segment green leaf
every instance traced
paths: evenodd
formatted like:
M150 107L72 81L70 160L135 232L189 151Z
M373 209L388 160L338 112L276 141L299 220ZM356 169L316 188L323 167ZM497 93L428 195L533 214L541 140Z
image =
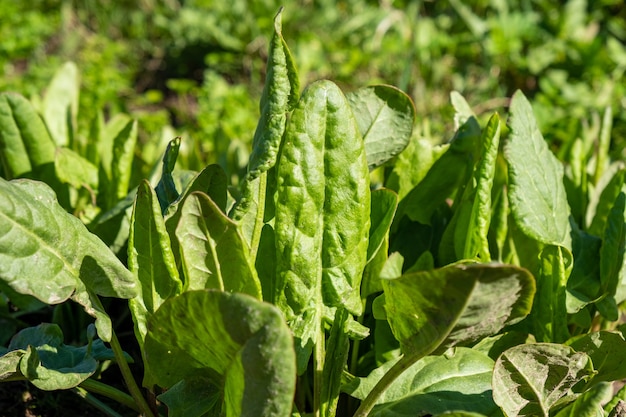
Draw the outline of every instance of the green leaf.
M98 168L89 161L70 149L68 148L58 148L55 155L54 165L56 175L60 181L68 184L77 189L84 187L88 188L91 192L95 193L98 189Z
M37 387L43 390L52 390L67 389L77 386L95 372L98 364L95 358L91 355L89 346L77 347L64 345L62 331L57 325L45 323L35 327L27 328L16 334L9 346L10 351L21 351L23 355L20 361L19 372ZM0 361L5 361L3 356Z
M195 192L187 197L181 209L180 220L176 229L176 234L180 247L185 290L212 288L233 292L246 293L261 300L262 295L259 281L246 244L238 229L237 224L228 218L206 194Z
M282 7L274 18L274 33L270 44L266 78L263 92L260 103L260 117L253 140L253 147L248 167L248 172L242 185L242 196L233 209L230 214L233 219L240 222L242 231L251 248L252 256L256 258L260 236L265 220L265 208L266 200L273 200L273 188L268 186L268 172L276 163L281 142L285 131L288 115L296 105L298 101L300 87L296 67L288 47L282 35Z
M573 402L562 409L554 417L606 417L602 406L605 404L612 398L613 389L610 383L605 382L596 385L584 393Z
M387 189L378 189L371 192L371 206L370 221L371 225L369 233L367 256L367 260L369 263L378 251L388 233L395 214L398 202L398 198L396 193Z
M100 337L106 341L110 340L111 334L110 320L97 299L96 294L108 297L131 298L137 295L136 282L133 276L121 263L102 241L88 231L78 219L65 212L58 204L53 191L45 184L27 180L6 181L0 178L0 280L18 293L31 295L48 304L58 304L70 298L81 304L89 314L97 318L96 323Z
M55 156L55 145L48 132L41 118L30 102L20 95L11 93L1 93L0 98L0 160L2 164L3 174L6 179L11 179L28 174L45 165L53 163Z
M167 299L182 292L182 285L171 248L169 236L166 230L159 203L155 192L145 179L140 185L138 189L130 224L130 232L128 244L128 260L129 270L135 275L140 287L139 295L128 302L133 317L135 334L143 354L143 344L147 330L146 325L148 319L160 306Z
M596 372L588 384L588 386L605 381L607 382L618 381L626 378L626 361L624 361L623 353L626 348L626 342L621 333L605 331L599 331L579 336L568 341L567 344L575 350L581 352L588 354L592 361Z
M492 264L450 265L440 269L411 273L396 279L383 281L385 296L385 307L390 326L404 353L418 357L431 353L436 349L475 342L484 337L496 334L505 326L519 321L529 313L535 289L534 279L527 270L515 266Z
M177 137L169 142L163 157L162 164L162 170L161 177L155 189L162 212L165 212L168 206L176 200L180 196L176 188L172 174L175 167L181 141L181 137Z
M376 168L397 155L406 148L410 140L415 119L415 108L409 96L397 88L386 85L375 85L357 90L346 95L364 140L369 170Z
M606 175L610 175L610 179L608 181L598 194L593 218L588 229L588 232L597 236L602 236L605 229L608 216L618 196L622 191L626 176L626 169L621 165L614 165L612 171L607 171ZM592 200L594 200L592 195Z
M567 312L570 314L575 314L587 305L599 300L602 295L599 260L602 240L597 237L575 228L572 235L573 257L574 261L571 274L567 281L567 293L566 298Z
M76 119L78 111L80 84L78 70L76 66L73 62L66 62L62 67L57 70L51 82L46 91L43 101L42 111L44 120L52 138L58 147L66 147L72 144L74 131L76 127Z
M473 259L484 262L491 261L488 238L488 234L491 217L491 191L495 175L500 135L500 120L497 112L490 119L482 134L481 140L482 148L479 160L475 168L473 177L470 184L466 187L457 210L458 216L454 230L454 244L457 259Z
M318 81L307 88L290 119L277 168L278 185L277 190L275 228L277 265L276 280L276 303L284 312L302 349L299 355L299 371L308 363L308 354L318 332L323 303L329 306L345 307L353 314L360 315L362 307L359 291L361 278L366 261L370 220L370 203L369 175L363 142L347 100L337 86L329 81Z
M571 389L579 382L589 377L593 372L591 360L587 354L576 352L570 347L555 344L540 343L516 346L506 351L497 359L493 374L493 399L502 408L506 415L515 416L548 416L552 407L569 394Z
M127 124L117 135L114 139L112 152L113 156L111 169L112 175L112 182L116 200L123 199L127 194L129 190L135 146L137 141L137 120L129 120Z
M168 417L199 417L204 416L211 412L219 413L219 408L220 394L219 389L212 384L210 379L202 377L197 377L181 381L170 388L164 393L156 397L161 401L168 406Z
M603 237L602 245L600 249L600 281L603 293L606 296L596 304L602 315L611 321L617 320L619 314L616 303L615 297L618 285L622 277L622 270L624 266L624 261L626 238L626 193L621 192L617 197L613 206L608 216Z
M489 415L496 415L498 408L491 397L491 384L494 361L484 354L468 348L456 348L451 355L427 356L416 362L400 375L384 392L369 416L388 416L392 417L434 415L448 411L457 411L474 412ZM367 378L357 378L343 388L347 393L362 400L367 396L375 385L395 361L374 370Z
M162 387L169 388L183 380L190 384L198 377L208 378L220 391L221 401L214 414L228 417L253 416L284 417L290 414L295 390L295 358L291 334L280 312L273 306L245 295L206 290L186 292L177 297L167 300L149 320L146 341L146 363ZM180 405L183 410L198 402L198 397L186 396L190 400Z
M446 199L455 193L461 184L465 184L469 179L473 169L481 131L476 119L471 118L458 130L448 149L432 166L421 182L406 195L400 202L396 219L400 220L405 214L409 219L425 224L431 224L431 218L433 214L441 204L445 204Z
M460 93L456 91L452 91L450 94L450 99L451 103L454 108L455 112L454 119L455 125L455 129L457 129L464 124L471 118L477 118L473 111L471 107L465 99Z
M571 251L569 216L570 212L563 182L563 166L550 151L538 127L530 104L521 91L517 91L511 100L509 126L511 132L505 144L504 153L509 166L509 199L513 216L517 225L526 235L543 243L562 246Z

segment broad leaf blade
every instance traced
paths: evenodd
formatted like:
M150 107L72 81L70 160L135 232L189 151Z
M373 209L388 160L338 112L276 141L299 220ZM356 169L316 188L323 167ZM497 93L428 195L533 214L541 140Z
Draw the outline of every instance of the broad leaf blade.
M185 277L184 282L186 290L213 288L231 292L246 293L261 300L262 295L259 281L250 256L248 248L235 223L226 216L206 194L195 192L186 198L181 209L180 220L176 229L176 235L179 243L183 269Z
M524 95L518 90L511 100L509 125L511 133L505 144L504 153L509 166L509 198L513 215L518 226L526 235L543 243L563 246L571 251L569 218L570 211L563 182L563 166L550 151L538 127L530 104Z
M366 261L370 218L370 202L369 175L363 142L350 108L343 94L336 85L328 81L319 81L309 86L305 91L289 122L277 170L278 185L277 190L275 227L277 266L276 302L285 313L303 350L299 357L299 369L306 365L308 354L318 332L323 302L329 306L345 307L354 314L360 314L362 309L359 292L360 282Z
M607 403L612 397L613 393L613 389L610 383L604 382L593 387L584 393L573 402L562 409L554 417L606 417L602 406Z
M94 309L100 311L97 324L100 337L107 341L110 337L110 322L102 310L96 295L121 298L132 298L137 294L135 279L101 240L89 232L79 220L64 211L58 204L52 190L43 183L25 180L7 181L0 179L0 258L0 279L18 293L31 295L48 304L59 304L71 297L84 306L89 314L96 316Z
M624 359L623 353L626 349L626 342L621 333L605 331L599 331L580 336L568 341L567 344L575 350L581 352L588 354L592 361L596 372L593 376L589 384L594 384L605 381L607 382L618 381L626 378L626 363Z
M496 334L505 326L519 321L529 313L535 289L534 278L524 269L507 265L488 264L451 265L440 269L407 274L397 279L382 281L385 294L385 307L389 323L396 338L400 343L404 353L418 357L431 353L438 347L446 347L471 343L484 337Z
M386 85L377 85L360 89L346 95L364 140L369 170L376 168L397 155L406 148L410 140L415 119L415 108L410 98L400 90L394 87Z
M56 151L54 163L56 175L60 181L70 184L74 188L79 189L86 186L90 191L95 193L98 189L98 168L89 161L70 149L68 148L60 148Z
M593 371L590 359L585 353L579 353L566 346L546 343L518 345L504 352L496 362L493 375L493 399L502 408L506 415L515 416L548 416L551 409L556 403L568 394L573 386L591 375Z
M20 95L9 93L1 93L0 98L0 148L0 152L3 174L6 179L11 179L22 176L31 172L42 166L54 162L55 146L42 120L29 101Z
M274 306L244 295L213 291L191 291L166 301L149 321L146 342L147 365L162 387L170 388L182 380L191 381L193 376L206 378L222 391L223 399L215 413L226 417L255 416L282 417L290 414L295 390L295 359L291 334L280 313ZM189 400L195 403L196 397ZM189 407L188 403L179 406Z
M135 326L135 334L142 352L145 335L147 331L146 324L148 319L160 306L167 299L182 292L182 285L170 245L170 240L166 230L159 203L155 192L150 186L148 182L144 180L139 186L131 219L128 246L128 258L129 270L135 275L140 287L139 295L129 301L130 308Z
M498 415L498 409L491 396L491 383L494 361L485 354L466 348L457 348L452 355L431 356L425 357L415 363L405 371L386 389L369 415L374 416L406 417L420 415L436 415L447 412L456 411L473 412L488 415ZM343 389L355 398L364 399L390 366L392 362L374 370L367 378L357 378Z

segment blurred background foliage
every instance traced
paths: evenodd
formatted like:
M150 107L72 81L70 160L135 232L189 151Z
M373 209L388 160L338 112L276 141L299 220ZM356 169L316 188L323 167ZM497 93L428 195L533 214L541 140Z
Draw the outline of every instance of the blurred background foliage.
M283 32L295 58L303 85L320 78L333 79L346 91L373 83L392 83L408 93L416 104L418 118L416 135L439 143L448 139L454 130L449 94L453 89L462 93L478 115L506 111L507 99L518 88L532 99L544 135L563 158L572 142L582 136L599 135L601 119L606 107L612 107L612 158L626 158L626 7L621 0L569 1L539 0L407 1L379 0L234 0L224 1L202 0L0 0L0 91L16 91L35 99L41 95L55 72L65 61L74 61L82 74L78 133L88 138L90 126L102 109L106 119L121 111L139 119L141 145L136 164L140 175L147 176L169 139L179 134L184 138L179 161L184 168L197 170L209 163L218 162L230 173L233 186L244 171L257 118L268 44L277 8L284 5Z

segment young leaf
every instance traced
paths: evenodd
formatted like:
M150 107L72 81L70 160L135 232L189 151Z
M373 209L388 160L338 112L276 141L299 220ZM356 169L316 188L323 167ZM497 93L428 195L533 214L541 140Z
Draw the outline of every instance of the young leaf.
M569 216L570 211L563 183L563 166L551 152L539 130L530 104L521 91L517 91L511 99L509 125L511 132L504 148L504 153L509 166L509 199L513 216L518 226L526 235L543 243L562 246L571 251Z
M493 374L493 399L502 408L506 415L513 416L541 416L548 417L551 409L557 402L570 393L571 388L579 382L590 376L594 371L588 354L576 352L570 347L555 344L539 343L519 345L504 352L496 361Z
M142 352L145 335L147 331L146 324L148 319L159 307L168 298L178 294L182 291L182 285L171 249L169 237L166 230L159 203L156 194L147 181L143 180L138 189L130 224L130 232L128 244L128 260L129 270L136 276L140 288L139 295L128 302L133 317L135 334Z
M52 138L58 147L66 147L72 144L74 131L76 127L76 119L78 111L80 84L78 70L76 66L73 62L66 62L62 67L58 69L46 91L43 101L43 106L42 111L44 120Z
M364 140L369 170L376 168L397 155L409 144L415 119L415 108L409 96L397 88L386 85L377 85L360 89L346 95Z
M452 355L428 356L416 362L399 376L385 391L378 400L377 404L369 415L373 417L378 416L406 417L420 415L433 415L453 411L473 412L488 415L497 415L498 408L491 397L491 383L494 361L484 354L468 348L456 348ZM376 369L367 378L357 378L345 387L343 391L363 401L393 362Z
M252 152L248 167L248 172L242 186L242 197L230 213L232 218L240 222L242 231L251 248L253 257L256 258L260 235L264 222L265 202L268 191L268 172L276 163L279 149L285 130L288 114L295 106L298 100L300 87L296 67L290 52L282 35L282 7L274 19L274 34L271 41L267 66L267 74L264 88L260 104L261 115L254 135ZM272 199L271 194L268 200Z
M30 173L39 168L54 161L55 151L55 145L39 115L28 100L19 95L11 93L1 93L0 98L0 147L2 151L0 157L4 177L9 180Z
M471 118L477 118L473 111L471 107L460 93L456 91L452 91L450 94L450 99L451 103L455 110L454 123L455 129L457 129L464 124Z
M527 270L513 266L492 264L471 264L467 265L454 265L434 270L411 273L396 279L383 281L385 296L385 307L389 323L396 338L400 343L404 353L418 358L432 352L439 346L444 347L467 344L497 333L505 326L519 321L529 313L535 289L534 279Z
M238 230L237 224L227 217L206 194L195 192L186 198L181 209L180 220L176 229L176 236L180 245L185 290L216 288L224 291L245 293L257 298L262 299L260 284L245 242Z
M170 141L164 154L162 162L162 170L161 177L155 189L162 212L164 213L169 205L175 201L180 196L176 188L172 174L173 170L174 170L182 138L178 137Z
M278 185L277 190L275 228L277 265L276 302L284 312L303 348L299 358L299 369L309 361L307 352L318 332L323 303L329 306L346 307L351 313L360 315L362 307L359 291L361 277L366 261L370 220L370 202L369 175L363 142L350 108L343 94L336 85L328 81L319 81L309 86L305 91L289 122L277 170Z
M6 181L0 178L0 280L19 293L31 295L48 304L58 304L70 298L84 306L87 312L98 319L96 323L100 337L108 342L111 336L111 324L95 294L108 297L131 298L137 295L135 279L101 240L89 232L81 222L58 205L53 191L45 184L27 180Z
M146 341L146 364L160 386L168 388L182 381L192 384L195 378L202 377L207 379L211 385L217 387L214 398L217 403L214 409L209 403L204 411L213 410L212 415L222 415L227 417L252 416L284 417L290 414L295 390L295 358L291 334L280 312L273 306L245 295L214 291L201 290L187 292L166 301L149 320ZM179 406L184 409L198 402L198 398L187 395L189 401Z

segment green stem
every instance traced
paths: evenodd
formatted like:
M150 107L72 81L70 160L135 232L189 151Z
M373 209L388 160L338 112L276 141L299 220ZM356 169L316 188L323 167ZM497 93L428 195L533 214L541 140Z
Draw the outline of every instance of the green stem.
M363 401L353 416L354 417L366 417L375 405L378 399L398 376L399 376L419 359L422 355L417 356L413 355L411 356L404 356L391 368L382 377Z
M93 396L90 392L83 388L79 387L73 388L74 392L82 398L88 403L107 415L111 417L122 417L122 415L118 413L110 407L98 399ZM130 399L132 400L132 396Z
M324 383L323 378L323 372L325 356L325 332L322 324L319 331L318 339L314 349L314 382L313 386L314 396L313 413L314 417L322 417L322 406L321 402L322 396L322 388Z
M80 384L79 387L88 392L104 396L128 407L140 413L141 411L135 401L130 395L111 386L92 379L87 379ZM79 393L79 395L83 396L85 395Z
M140 389L138 386L124 357L123 351L114 331L112 329L112 335L110 343L112 349L117 363L119 367L126 385L139 409L144 417L155 417L153 413L142 394Z
M260 240L261 233L264 222L263 221L265 213L265 201L267 186L267 179L268 173L264 172L258 177L259 187L257 198L257 208L255 221L250 244L251 252L250 250L251 259L256 260L256 257Z

